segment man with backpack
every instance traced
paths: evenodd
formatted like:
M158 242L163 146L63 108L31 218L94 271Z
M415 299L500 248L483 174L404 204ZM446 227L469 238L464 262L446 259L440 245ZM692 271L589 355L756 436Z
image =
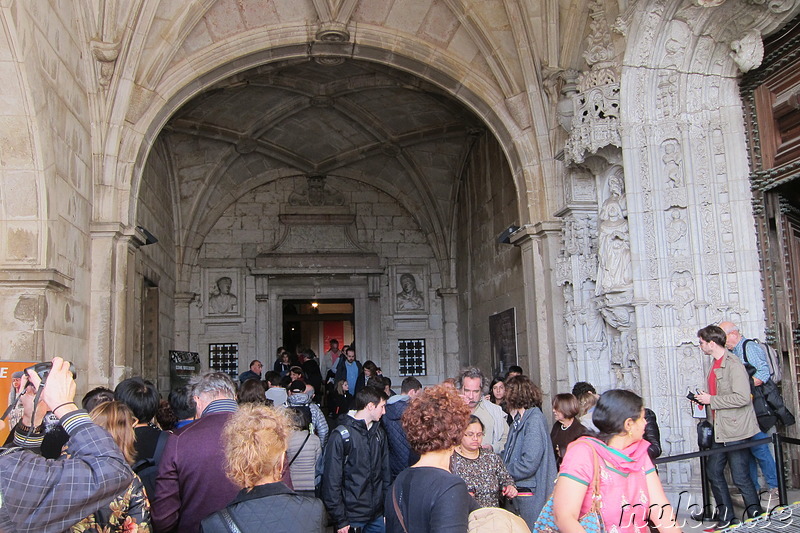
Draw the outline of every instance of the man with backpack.
M390 482L390 469L386 434L379 422L385 411L387 395L382 391L366 385L355 396L356 413L340 417L340 424L332 431L325 448L321 490L321 497L333 521L337 533L346 533L352 528L362 528L363 533L383 533L385 529L383 504Z
M749 371L754 400L754 407L761 431L751 438L755 440L769 437L768 432L773 433L777 417L763 398L763 387L772 379L767 352L758 341L744 338L736 325L731 322L722 322L720 326L726 335L726 348L735 354ZM760 486L758 478L758 465L760 467L768 486L770 500L778 502L778 481L775 461L768 444L751 447L750 476L757 490ZM768 386L774 386L773 382Z

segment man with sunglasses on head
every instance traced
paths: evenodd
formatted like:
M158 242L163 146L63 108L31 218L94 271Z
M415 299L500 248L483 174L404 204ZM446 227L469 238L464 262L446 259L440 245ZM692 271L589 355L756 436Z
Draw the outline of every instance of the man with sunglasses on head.
M57 357L52 360L52 368L47 377L39 399L42 411L31 402L26 402L22 425L17 425L15 441L23 440L30 431L41 423L41 412L52 411L70 436L70 457L59 460L48 460L28 450L18 447L0 449L0 531L7 533L17 532L44 533L63 531L98 509L106 505L130 484L133 474L117 445L106 431L93 423L85 410L79 409L74 401L76 387L69 362ZM38 391L42 379L30 368L22 379L21 387L23 391L29 380Z

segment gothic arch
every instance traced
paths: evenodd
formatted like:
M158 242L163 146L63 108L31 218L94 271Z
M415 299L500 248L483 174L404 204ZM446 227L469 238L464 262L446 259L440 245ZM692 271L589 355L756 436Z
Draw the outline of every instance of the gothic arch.
M424 61L403 55L392 50L371 45L336 44L325 49L325 54L381 63L410 73L443 89L479 116L499 140L513 173L520 202L520 222L526 223L537 217L545 217L544 211L532 214L531 209L544 209L541 199L545 196L548 165L541 163L550 159L549 155L537 153L537 143L547 136L546 132L522 130L504 105L504 97L491 81L478 76L459 58L438 49L427 48ZM138 114L137 125L127 131L123 140L117 175L122 179L132 179L127 219L133 220L136 207L136 193L143 165L151 144L173 113L205 88L244 70L270 62L312 58L320 54L309 47L307 41L280 42L280 33L258 42L280 43L266 50L255 48L253 36L241 35L239 40L231 39L200 51L176 69L165 73L159 86L151 92L140 89L141 98L151 97L151 104ZM359 39L367 43L383 43L386 37L379 28L359 26ZM449 73L460 73L463 77L468 71L469 75L460 81ZM197 70L202 59L203 71ZM121 184L120 190L129 189Z

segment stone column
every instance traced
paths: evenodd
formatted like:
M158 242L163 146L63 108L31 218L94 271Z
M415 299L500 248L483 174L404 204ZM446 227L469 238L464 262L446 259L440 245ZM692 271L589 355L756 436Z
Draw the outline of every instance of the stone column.
M444 367L441 369L445 376L452 376L457 375L460 369L459 347L458 334L458 291L453 288L441 288L436 291L437 296L441 298L442 302L443 330L443 340L444 348L443 353L444 359L443 358Z
M561 317L565 308L554 280L552 268L556 261L556 256L561 244L561 223L556 221L546 221L539 223L525 226L510 236L511 243L521 248L524 283L525 301L524 316L518 317L518 324L526 324L528 365L522 369L527 372L535 382L539 383L546 397L550 397L557 389L557 381L567 376L563 329L560 325L556 327L554 322L556 317Z
M88 387L111 386L127 376L132 366L134 330L127 325L134 314L133 279L135 272L135 256L137 248L144 242L144 238L118 223L98 223L92 225L91 234L92 243L91 256L92 263L89 356L87 363Z
M267 276L256 275L255 278L256 292L255 296L256 304L255 316L256 324L255 338L256 350L256 358L264 364L264 371L271 370L275 357L274 349L278 348L274 339L269 336L268 322L269 310L269 285Z
M180 351L190 351L191 342L190 341L191 330L190 325L190 305L195 300L198 295L193 292L179 292L174 295L175 309L175 340L174 349Z

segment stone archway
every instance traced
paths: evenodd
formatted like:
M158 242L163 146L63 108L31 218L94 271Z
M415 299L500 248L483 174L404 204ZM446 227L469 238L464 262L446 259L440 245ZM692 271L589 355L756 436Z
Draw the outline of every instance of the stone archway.
M404 74L361 61L347 60L340 67L303 60L256 67L211 87L175 114L157 141L157 157L149 159L141 181L140 214L137 223L155 234L165 233L176 250L174 270L157 265L163 281L177 288L175 330L181 349L202 350L208 338L235 337L264 360L274 347L274 308L258 303L270 299L266 290L286 276L325 274L367 276L371 325L360 345L381 354L372 357L392 369L393 340L404 338L424 339L437 355L430 363L431 380L441 379L460 365L455 263L465 251L457 245L460 203L465 199L460 176L467 168L478 174L491 174L503 189L504 224L513 223L519 211L512 176L497 143L481 145L481 153L489 149L493 168L477 168L471 153L482 133L478 119L431 85ZM220 320L208 314L207 296L214 291L213 276L230 278L246 312ZM414 276L425 304L411 311L394 307L402 275ZM497 306L516 307L524 318L520 276L511 276L505 287L489 291ZM157 259L142 247L145 264ZM162 214L168 210L175 214L169 224ZM478 205L497 196L489 193ZM520 269L519 256L510 266ZM305 232L293 227L305 223ZM494 247L494 234L487 241ZM264 113L256 102L264 102Z

